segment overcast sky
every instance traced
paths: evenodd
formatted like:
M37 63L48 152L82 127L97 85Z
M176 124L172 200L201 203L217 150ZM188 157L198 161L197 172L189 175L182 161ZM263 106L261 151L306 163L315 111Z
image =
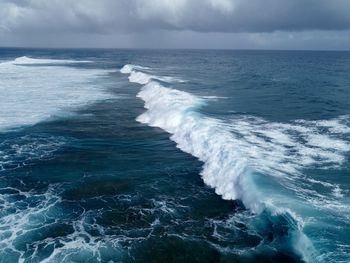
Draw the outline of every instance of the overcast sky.
M0 0L0 46L55 47L101 47L144 48L182 48L283 49L350 49L350 0Z

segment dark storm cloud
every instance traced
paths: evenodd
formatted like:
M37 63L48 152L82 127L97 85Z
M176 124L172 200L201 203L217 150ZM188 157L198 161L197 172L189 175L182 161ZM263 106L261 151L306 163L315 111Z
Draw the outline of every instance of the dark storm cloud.
M166 4L151 6L144 4L140 10L139 14L155 27L182 30L186 29L203 32L270 32L279 30L282 31L287 30L291 31L306 30L341 30L350 28L350 1L346 0L205 0L177 1L179 4L174 7L169 7L171 2ZM153 2L163 2L161 1L150 1Z
M189 30L203 32L270 32L278 30L284 31L313 30L341 30L350 28L350 0L344 0L59 0L0 0L0 26L2 30L13 31L50 31L55 30L60 31L104 33L117 32L138 32L148 30Z
M327 48L348 49L350 38L350 0L0 0L0 46L17 46L82 47L172 47L253 48L297 48L305 46L318 49Z

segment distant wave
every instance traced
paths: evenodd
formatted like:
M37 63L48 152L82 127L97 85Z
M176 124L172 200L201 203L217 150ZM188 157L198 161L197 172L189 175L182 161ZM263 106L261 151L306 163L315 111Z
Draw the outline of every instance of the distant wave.
M67 110L75 108L100 99L107 98L107 93L97 85L93 85L93 80L101 76L108 74L109 70L86 69L66 66L71 63L82 63L87 61L39 59L24 57L20 57L13 60L0 63L0 92L3 96L0 96L0 132L6 130L34 124L61 114Z
M124 74L130 74L135 70L150 70L150 68L148 67L144 67L136 65L129 64L125 64L127 65L124 65L122 69L120 69L120 72Z
M216 193L229 200L240 199L246 207L256 214L268 213L271 222L277 214L281 220L289 221L288 241L283 237L281 242L288 243L308 262L314 261L317 254L311 242L302 231L304 221L293 208L298 208L300 200L314 204L320 205L327 200L323 205L332 203L332 207L344 208L343 204L339 203L337 199L342 191L339 186L306 178L302 173L302 169L316 166L334 167L341 166L345 160L345 153L350 151L350 143L334 136L338 133L350 133L349 119L345 116L329 121L308 122L301 120L290 123L272 123L262 119L249 116L242 116L227 123L201 115L196 110L207 102L203 97L198 97L186 92L166 87L155 81L162 78L140 71L144 67L132 65L126 65L120 71L125 74L129 74L129 81L144 85L137 96L145 102L146 112L139 116L137 120L150 126L161 128L171 134L171 140L175 141L180 149L196 157L204 163L201 175L206 184L214 188ZM280 191L273 191L264 188L263 183L258 181L256 173L263 173L275 182ZM321 196L306 186L316 183L324 183L329 189L330 196ZM299 184L303 184L305 188L301 188Z
M23 57L19 57L12 61L9 62L16 65L20 65L39 64L58 64L77 63L90 63L91 61L70 60L66 60L62 59L59 60L55 59L32 58L25 56L21 56Z
M129 74L129 78L130 82L133 82L138 83L143 85L146 84L152 80L156 80L169 83L176 82L182 83L187 81L180 78L168 76L159 76L153 75L148 72L151 68L135 65L127 64L119 71L124 74Z

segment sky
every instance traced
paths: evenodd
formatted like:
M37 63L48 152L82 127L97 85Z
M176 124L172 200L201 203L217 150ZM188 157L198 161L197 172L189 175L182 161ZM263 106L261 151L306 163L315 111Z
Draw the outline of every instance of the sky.
M237 49L302 49L325 50L350 50L350 0L0 0L0 46L68 48L68 47L107 48L186 48Z

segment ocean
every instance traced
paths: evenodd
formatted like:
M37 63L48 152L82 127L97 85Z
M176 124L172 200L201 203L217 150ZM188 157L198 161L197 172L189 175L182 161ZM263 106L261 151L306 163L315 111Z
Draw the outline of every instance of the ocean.
M30 49L0 48L0 262L266 262L350 262L350 52L302 51L263 51L76 49Z

